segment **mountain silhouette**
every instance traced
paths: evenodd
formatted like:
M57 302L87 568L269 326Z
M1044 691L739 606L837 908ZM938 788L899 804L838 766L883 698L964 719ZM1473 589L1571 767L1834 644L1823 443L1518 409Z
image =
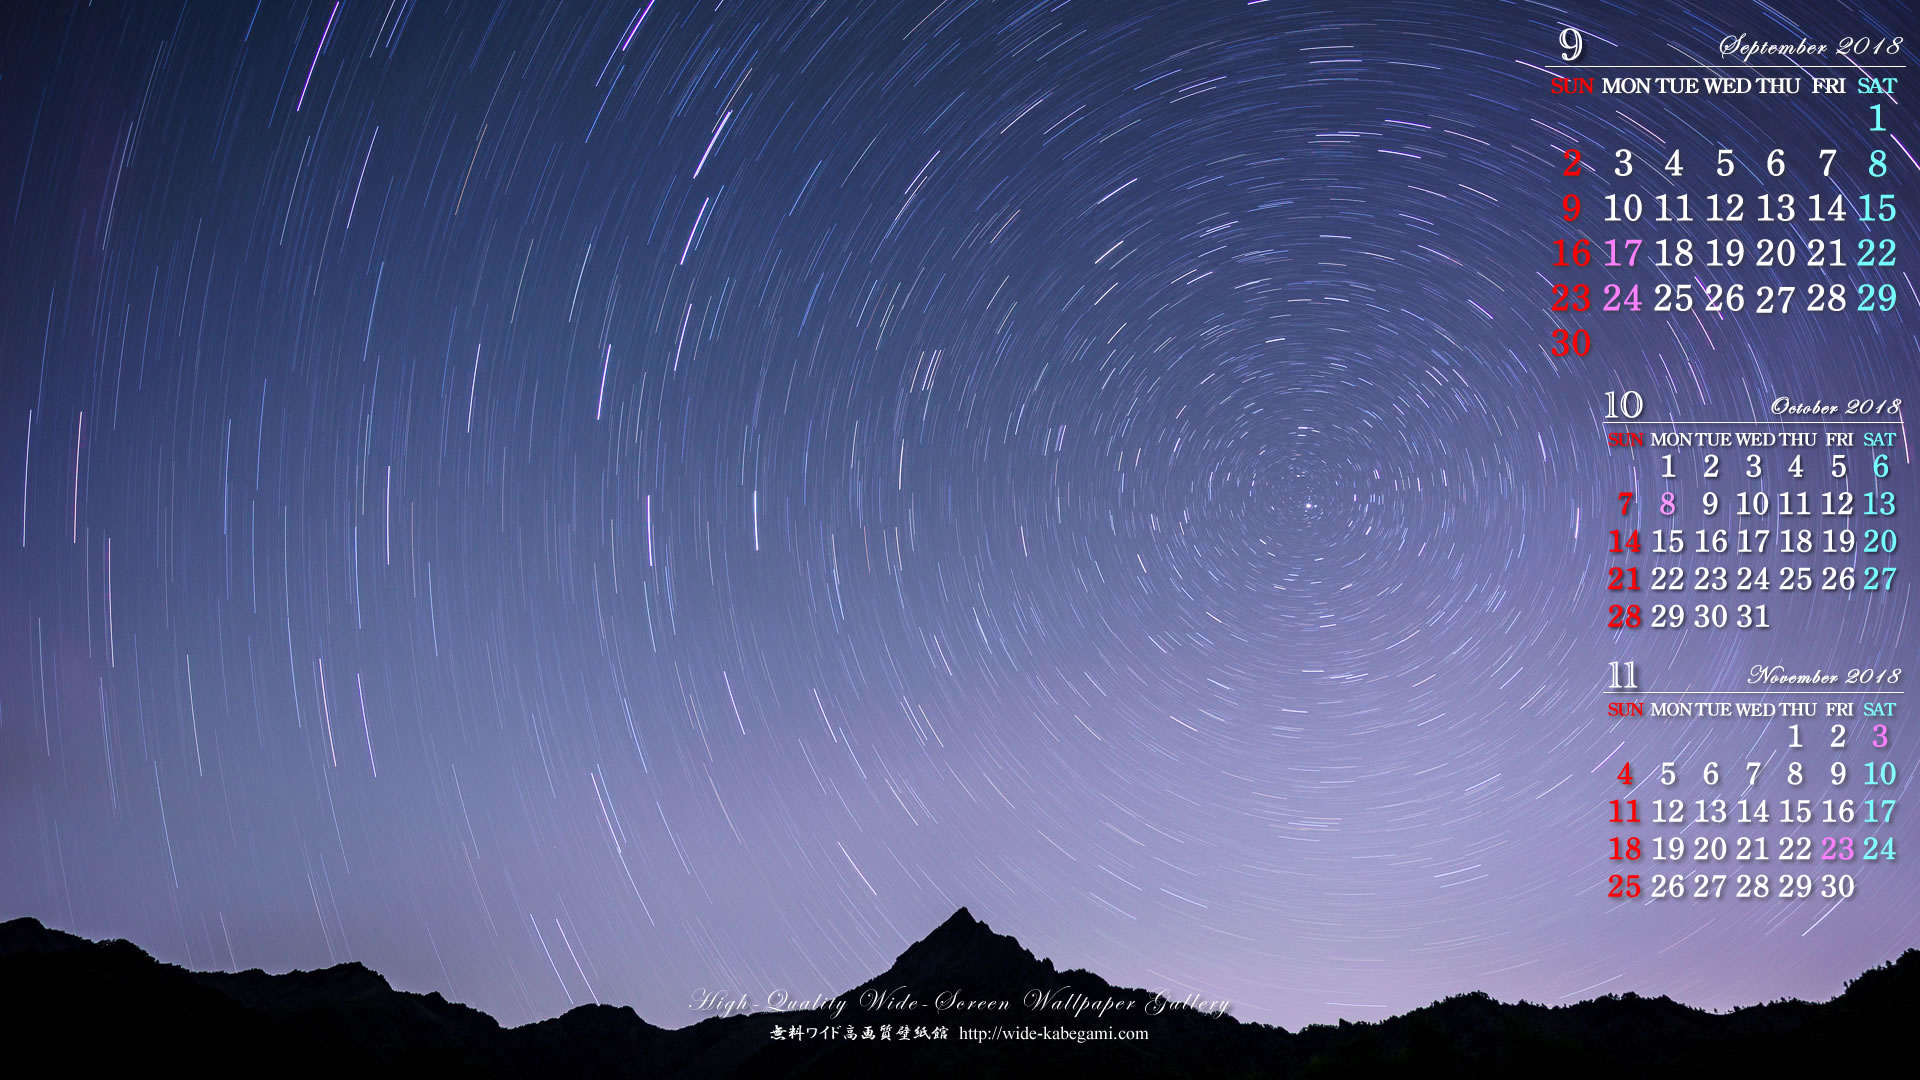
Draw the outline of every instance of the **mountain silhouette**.
M913 1077L1224 1077L1776 1075L1880 1062L1920 1000L1920 950L1865 973L1829 1003L1782 1001L1715 1014L1658 997L1610 996L1563 1007L1501 1003L1482 993L1459 995L1378 1023L1317 1025L1294 1032L1114 985L1085 970L1060 970L962 908L876 977L813 1009L711 1017L679 1030L656 1027L626 1007L588 1004L551 1019L508 1030L483 1013L440 996L396 991L377 973L357 963L283 974L195 972L158 961L127 941L95 942L22 918L0 924L0 1004L16 1059L48 1061L79 1075L166 1070L209 1076L341 1074L485 1077ZM902 1027L925 1038L879 1037Z
M949 989L980 991L1017 986L1024 988L1045 985L1058 977L1050 960L1038 959L1011 936L996 933L962 907L928 935L907 948L885 972L855 989L849 996L858 997L861 990L906 987L923 993L928 997Z

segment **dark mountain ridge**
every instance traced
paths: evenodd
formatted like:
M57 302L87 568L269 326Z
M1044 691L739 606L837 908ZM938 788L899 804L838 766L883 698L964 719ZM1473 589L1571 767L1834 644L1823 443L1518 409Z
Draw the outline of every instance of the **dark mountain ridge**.
M1718 1014L1628 993L1561 1007L1501 1003L1481 993L1459 995L1378 1023L1311 1026L1298 1032L1238 1020L1206 1002L1169 1002L1145 990L1112 986L1093 972L1057 968L961 909L878 976L813 1009L714 1016L680 1030L657 1027L627 1008L589 1004L552 1019L508 1030L480 1011L430 994L396 991L377 973L357 963L284 974L195 972L159 962L127 941L93 942L23 918L0 924L0 1001L18 1053L86 1074L169 1067L206 1075L335 1073L518 1077L833 1077L865 1075L1179 1077L1618 1075L1622 1072L1773 1075L1879 1060L1920 1001L1920 950L1864 974L1830 1003L1778 1002ZM879 1038L878 1030L904 1027L946 1037ZM1110 1038L1109 1031L1146 1032L1145 1038Z

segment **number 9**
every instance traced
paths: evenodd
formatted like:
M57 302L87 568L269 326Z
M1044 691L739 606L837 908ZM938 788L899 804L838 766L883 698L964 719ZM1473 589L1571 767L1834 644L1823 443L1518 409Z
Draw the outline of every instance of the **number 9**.
M1562 50L1562 59L1568 63L1577 62L1584 53L1584 42L1583 37L1577 29L1570 26L1561 30L1559 34L1559 45Z

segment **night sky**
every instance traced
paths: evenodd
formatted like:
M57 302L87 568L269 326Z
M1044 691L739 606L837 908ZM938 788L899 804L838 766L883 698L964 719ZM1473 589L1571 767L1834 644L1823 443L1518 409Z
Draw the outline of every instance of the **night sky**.
M1552 239L1627 233L1560 221L1563 193L1761 191L1898 192L1894 223L1642 227L1643 236L1911 237L1915 133L1899 94L1872 135L1864 98L1550 97L1562 10L1540 3L967 2L229 3L8 4L0 44L0 916L28 915L200 969L313 967L353 960L520 1024L598 999L680 1027L698 989L810 997L855 986L961 906L1059 964L1282 1024L1380 1018L1467 989L1555 1004L1628 989L1715 1007L1833 992L1920 939L1905 863L1862 869L1853 901L1629 903L1606 900L1606 806L1620 762L1785 760L1780 723L1606 718L1607 661L1634 659L1650 689L1739 689L1750 665L1920 667L1910 594L1772 596L1773 631L1608 632L1604 534L1658 457L1605 448L1604 392L1639 389L1651 418L1749 420L1775 398L1920 397L1919 300L1905 267L1779 277L1897 284L1892 314L1590 315L1591 357L1549 357ZM1579 14L1591 64L1713 63L1723 34L1787 41L1905 33L1903 4L1593 4ZM1920 500L1903 444L1881 489ZM1643 163L1629 181L1607 169L1618 146ZM1676 147L1690 159L1684 181L1655 167ZM1560 177L1570 144L1595 168ZM1712 175L1722 145L1742 172Z

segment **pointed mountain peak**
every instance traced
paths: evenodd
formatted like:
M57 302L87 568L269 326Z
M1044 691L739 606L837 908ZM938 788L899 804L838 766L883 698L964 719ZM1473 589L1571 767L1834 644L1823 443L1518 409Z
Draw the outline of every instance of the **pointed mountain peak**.
M928 936L928 940L941 935L964 935L971 936L979 931L991 932L989 927L975 918L966 906L961 906L946 920Z
M1014 937L997 933L963 906L924 938L906 948L887 971L862 986L891 990L904 987L929 994L954 989L997 990L1051 985L1058 978L1051 960L1037 958Z

